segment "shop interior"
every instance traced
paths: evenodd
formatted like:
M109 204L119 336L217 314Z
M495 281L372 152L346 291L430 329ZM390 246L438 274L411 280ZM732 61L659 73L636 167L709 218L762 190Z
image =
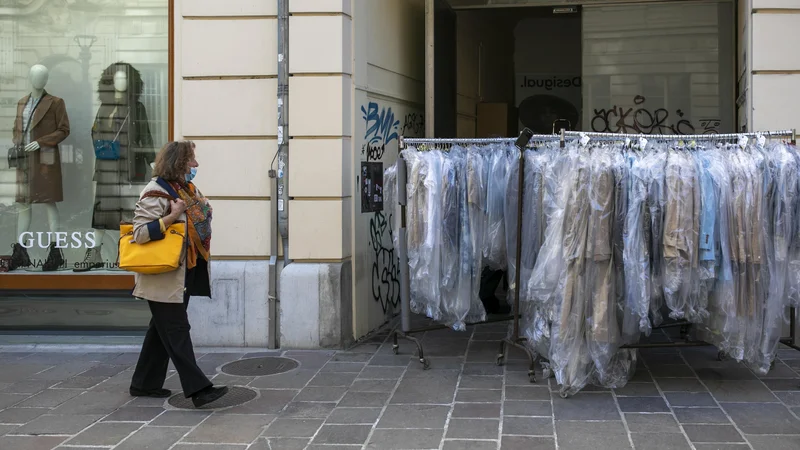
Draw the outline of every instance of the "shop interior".
M583 6L516 6L525 2L481 2L473 0L438 0L435 15L435 42L434 137L515 137L525 126L537 133L549 134L560 130L654 134L693 134L736 132L736 29L735 4L730 1L711 1L656 3L629 3Z

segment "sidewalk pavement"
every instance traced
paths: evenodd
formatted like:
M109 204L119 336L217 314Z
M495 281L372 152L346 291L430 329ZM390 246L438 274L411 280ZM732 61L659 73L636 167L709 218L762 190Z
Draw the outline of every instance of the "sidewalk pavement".
M569 399L561 399L553 378L529 383L525 355L515 350L504 367L495 365L499 340L505 336L505 324L489 324L470 328L465 334L442 330L425 333L423 343L432 368L425 370L413 355L414 344L400 340L400 355L394 355L386 331L347 351L288 351L269 353L197 353L199 364L215 383L251 388L258 396L248 403L219 410L180 410L163 399L131 398L127 392L137 353L71 351L18 353L0 351L0 450L77 449L162 450L441 449L679 450L795 450L800 448L800 352L781 350L781 358L768 376L760 378L734 361L718 361L712 347L645 350L634 380L623 388L612 390L589 388ZM299 367L285 374L257 377L238 377L220 373L221 366L233 360L278 354L299 361ZM180 394L177 374L171 370L166 387Z

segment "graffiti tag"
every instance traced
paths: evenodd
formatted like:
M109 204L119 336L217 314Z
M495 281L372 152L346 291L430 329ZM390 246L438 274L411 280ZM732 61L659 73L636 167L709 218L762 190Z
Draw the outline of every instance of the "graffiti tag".
M370 237L370 245L375 257L372 266L372 292L374 300L380 303L385 314L390 307L395 308L399 305L400 297L400 273L399 260L391 243L393 238L393 231L391 225L391 220L387 220L383 212L375 212L370 221L369 229ZM383 236L388 232L389 239L389 248L384 245Z
M684 112L679 109L674 112L678 120L670 120L670 112L664 108L650 110L643 106L646 100L644 96L638 95L633 98L633 107L615 105L608 109L594 109L594 116L591 122L592 130L596 132L648 134L695 134L695 127L690 121L684 118ZM714 134L721 123L719 119L702 119L701 125L705 134Z
M424 115L421 113L417 113L413 112L405 115L402 130L402 135L412 135L414 136L422 134L424 127Z
M400 121L396 119L391 107L381 109L376 102L369 102L366 108L361 106L362 117L366 123L366 129L365 138L369 145L385 145L399 138L399 131Z

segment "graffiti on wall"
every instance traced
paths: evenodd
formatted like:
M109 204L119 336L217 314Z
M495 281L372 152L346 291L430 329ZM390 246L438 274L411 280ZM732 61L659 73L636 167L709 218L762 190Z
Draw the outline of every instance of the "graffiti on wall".
M422 134L424 130L424 115L421 113L412 112L405 115L403 123L402 132L403 135L414 136L418 136Z
M391 107L385 108L380 108L376 102L369 102L366 108L361 106L362 117L366 123L365 142L362 147L362 155L366 155L367 161L377 161L383 158L386 150L386 146L394 140L398 140L400 131L400 120L396 119Z
M619 133L652 134L698 134L697 128L685 117L685 113L680 109L675 110L671 119L669 111L665 108L649 109L644 105L646 98L640 94L633 98L633 106L619 106L615 105L607 109L594 109L591 124L592 130L596 132ZM717 134L721 121L717 118L703 119L698 120L701 134Z
M384 313L399 306L400 298L400 271L399 258L393 246L393 231L394 209L384 210L381 197L380 210L370 211L369 232L369 247L372 254L371 281L371 290L374 301L380 304ZM382 161L388 155L387 151L393 146L398 146L400 135L417 136L422 134L424 127L424 117L422 113L413 112L406 114L400 121L391 107L379 105L376 101L370 101L367 105L360 107L365 126L364 141L361 151L362 158L366 163ZM378 184L377 178L381 178L380 185L382 186L382 169L380 174L370 173L371 184ZM361 189L364 181L357 181ZM379 199L373 199L371 203L376 204ZM381 169L386 165L382 164Z
M393 247L392 213L386 215L381 210L371 216L369 225L370 247L374 255L371 273L371 286L373 299L381 305L384 313L390 309L396 309L400 301L400 274L399 259ZM388 247L385 243L388 236Z

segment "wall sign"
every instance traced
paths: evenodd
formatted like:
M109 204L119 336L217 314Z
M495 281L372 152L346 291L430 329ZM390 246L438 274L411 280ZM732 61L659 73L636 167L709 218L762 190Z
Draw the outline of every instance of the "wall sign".
M364 213L378 212L383 211L383 162L361 162L361 212Z

